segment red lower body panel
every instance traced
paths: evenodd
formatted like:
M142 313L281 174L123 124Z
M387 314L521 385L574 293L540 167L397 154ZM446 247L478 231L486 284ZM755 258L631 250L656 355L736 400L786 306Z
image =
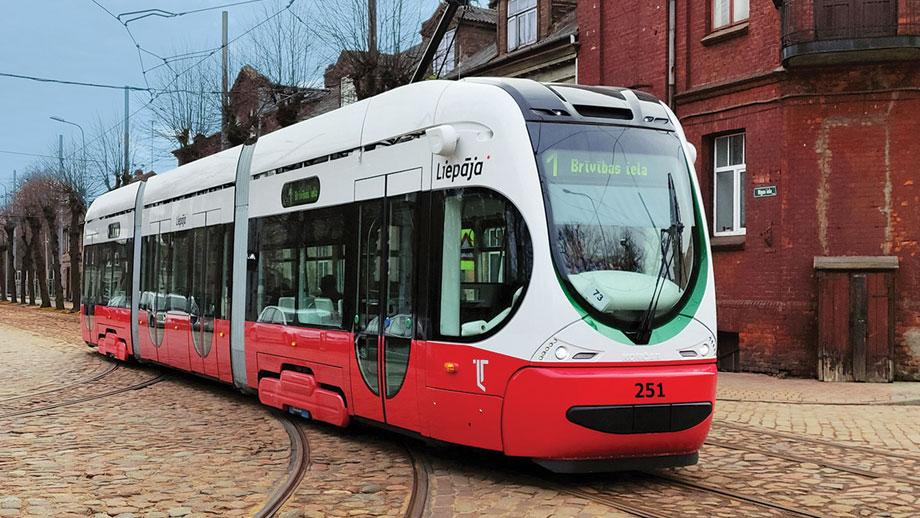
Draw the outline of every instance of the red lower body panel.
M131 354L130 317L130 309L101 306L95 306L94 325L90 334L92 338L91 343L97 343L99 354L109 354L123 361Z
M259 383L259 398L262 403L277 408L293 407L297 409L309 411L311 418L340 426L346 426L349 421L349 414L340 395L332 391L318 387L313 375L291 371L282 371L279 378L263 377Z
M519 370L510 380L505 397L502 418L503 451L508 455L548 459L594 459L685 455L697 452L703 443L710 427L711 413L700 423L682 431L650 433L610 433L594 430L570 421L566 414L572 407L654 405L701 402L714 403L716 384L716 364L697 364L672 366L571 368L567 367L530 367Z
M127 360L128 354L127 346L125 340L119 338L118 334L112 333L107 333L104 337L100 338L98 344L98 353L105 355L110 355L122 361Z

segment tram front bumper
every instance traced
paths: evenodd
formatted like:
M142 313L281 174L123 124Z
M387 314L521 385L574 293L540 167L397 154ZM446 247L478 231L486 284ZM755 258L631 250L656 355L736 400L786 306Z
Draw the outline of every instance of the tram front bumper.
M698 364L685 365L612 367L528 367L517 372L511 379L506 392L502 417L503 448L506 454L548 460L625 459L648 458L694 458L709 431L716 388L716 367L714 363Z

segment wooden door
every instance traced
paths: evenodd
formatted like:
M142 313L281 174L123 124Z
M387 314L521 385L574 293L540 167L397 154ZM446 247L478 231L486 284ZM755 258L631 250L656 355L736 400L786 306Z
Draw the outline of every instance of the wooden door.
M854 381L887 382L892 380L891 350L893 341L892 320L893 275L886 272L823 271L818 273L818 378L825 381Z

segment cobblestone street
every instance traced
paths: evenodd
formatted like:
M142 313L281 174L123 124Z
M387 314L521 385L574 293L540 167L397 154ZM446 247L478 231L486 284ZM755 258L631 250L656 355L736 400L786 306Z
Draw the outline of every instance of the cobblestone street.
M713 428L695 467L659 471L569 476L553 475L528 462L478 450L425 444L364 426L342 429L298 419L293 421L226 386L155 366L117 363L102 357L79 340L79 316L0 303L0 518L49 516L70 517L164 518L220 516L279 516L285 518L336 516L523 516L612 517L703 516L920 517L920 383L840 384L748 374L721 373ZM297 450L299 434L306 438Z

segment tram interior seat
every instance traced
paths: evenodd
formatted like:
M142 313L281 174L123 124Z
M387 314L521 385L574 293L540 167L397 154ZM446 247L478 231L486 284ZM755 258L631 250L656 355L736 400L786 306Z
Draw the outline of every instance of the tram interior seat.
M510 305L502 310L494 317L488 320L479 320L463 323L461 326L461 336L471 336L485 333L494 328L507 318L513 308L516 304L523 290L523 285L515 291Z

